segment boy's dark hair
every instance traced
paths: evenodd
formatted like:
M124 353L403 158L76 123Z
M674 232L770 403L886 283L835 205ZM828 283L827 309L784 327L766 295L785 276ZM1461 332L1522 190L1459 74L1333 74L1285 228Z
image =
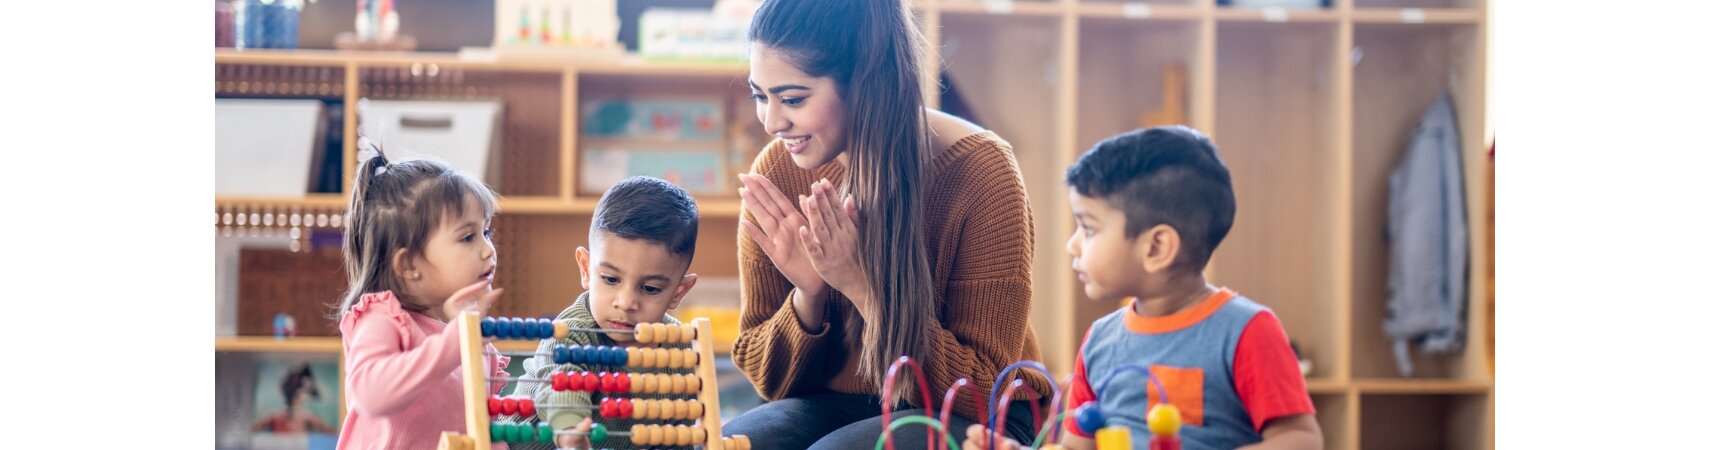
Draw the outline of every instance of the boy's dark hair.
M1125 237L1133 238L1143 231L1160 224L1169 224L1180 234L1184 246L1177 261L1190 270L1202 269L1232 226L1236 205L1230 174L1218 156L1216 148L1202 133L1184 126L1168 126L1131 131L1105 139L1079 158L1067 171L1066 182L1080 195L1104 199L1125 213Z
M589 239L595 238L594 233L604 232L627 239L640 239L661 244L673 255L681 256L692 262L698 231L698 211L695 201L686 191L662 179L644 176L634 176L621 181L606 191L594 209Z

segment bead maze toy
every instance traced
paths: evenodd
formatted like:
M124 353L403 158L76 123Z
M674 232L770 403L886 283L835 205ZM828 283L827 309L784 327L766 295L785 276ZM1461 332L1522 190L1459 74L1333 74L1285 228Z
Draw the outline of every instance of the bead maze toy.
M709 450L751 450L747 436L722 436L709 319L698 318L687 324L641 323L632 330L616 330L573 328L563 321L523 318L482 318L475 312L465 312L457 318L464 385L466 433L444 432L437 447L442 450L490 450L493 442L539 442L551 445L560 434L584 435L573 430L555 430L546 423L514 424L493 424L492 416L516 414L531 416L541 408L574 408L598 411L593 429L585 435L595 447L611 436L627 436L637 446L695 446ZM607 373L557 372L546 380L523 377L491 377L487 375L484 338L531 340L557 340L574 333L634 332L637 343L689 344L690 348L651 348L556 345L550 355L542 353L534 357L551 357L555 363L587 363L625 367L669 369L688 373L634 374L624 371ZM613 394L637 393L678 395L692 398L656 399L602 398L597 405L540 405L528 398L501 398L488 392L492 381L550 382L553 390ZM609 431L599 420L615 418L646 420L698 420L696 425L636 424L628 430Z
M901 356L887 370L883 386L882 417L884 428L874 450L894 450L890 437L895 429L911 424L921 424L941 434L943 442L935 445L934 435L928 434L927 449L963 450L955 439L956 433L946 429L958 393L971 382L966 378L959 379L946 390L937 420L926 416L911 416L893 421L890 413L895 401L892 397L895 377L904 366L912 368L921 393L929 392L923 369L907 356ZM1122 425L1107 425L1097 401L1091 401L1071 411L1062 411L1062 385L1053 391L1047 411L1048 415L1043 421L1034 441L1029 448L1043 450L1063 450L1060 443L1061 423L1069 415L1081 429L1095 431L1096 449L1101 450L1131 450L1131 430ZM1148 444L1150 450L1181 450L1181 442L1178 436L1182 420L1179 409L1170 403L1160 381L1142 366L1126 363L1098 382L1096 391L1099 399L1116 375L1130 371L1140 372L1159 392L1159 403L1148 410L1146 422L1152 436ZM1008 407L1017 391L1026 391L1036 397L1040 395L1018 377L999 390L1000 383L1019 369L1032 369L1052 380L1056 380L1043 365L1035 361L1019 361L1006 367L994 381L993 389L985 403L976 400L976 410L983 403L986 415L987 442L994 446L1002 438L999 431L1006 418ZM933 411L931 395L922 395L925 411ZM1034 418L1039 416L1039 399L1031 401ZM1054 432L1058 439L1051 439Z

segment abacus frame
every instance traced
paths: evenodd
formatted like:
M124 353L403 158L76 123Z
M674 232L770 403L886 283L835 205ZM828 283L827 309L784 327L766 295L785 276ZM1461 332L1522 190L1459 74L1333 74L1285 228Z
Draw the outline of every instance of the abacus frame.
M464 383L464 398L467 434L448 432L441 433L438 450L491 450L490 417L486 409L489 383L484 351L485 343L480 330L481 315L471 311L460 314L455 325L460 338L461 367ZM697 396L703 407L704 413L700 419L701 425L707 432L707 439L702 445L705 450L725 450L723 443L722 422L719 415L718 387L709 318L694 318L692 323L697 332L690 347L700 355L695 371L702 381Z

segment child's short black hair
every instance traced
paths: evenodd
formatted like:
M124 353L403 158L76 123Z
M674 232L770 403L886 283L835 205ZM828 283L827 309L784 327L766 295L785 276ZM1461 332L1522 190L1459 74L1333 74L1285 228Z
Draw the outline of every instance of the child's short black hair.
M1183 126L1168 126L1131 131L1105 139L1079 158L1067 171L1066 182L1080 195L1103 199L1125 213L1125 237L1132 238L1147 229L1160 224L1170 224L1180 235L1183 242L1180 262L1189 270L1202 269L1232 226L1236 208L1230 173L1218 156L1216 147L1199 131Z
M644 176L634 176L621 181L608 190L595 207L590 234L604 232L627 239L640 239L661 244L672 254L692 261L698 232L698 211L695 201L686 191L662 179Z

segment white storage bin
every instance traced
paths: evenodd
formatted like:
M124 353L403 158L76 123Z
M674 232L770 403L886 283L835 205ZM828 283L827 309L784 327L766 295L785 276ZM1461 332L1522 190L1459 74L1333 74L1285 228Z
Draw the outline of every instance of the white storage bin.
M499 189L499 180L502 103L497 101L429 101L379 100L362 99L360 106L362 136L380 145L393 162L420 159L427 156L482 179L491 187Z
M321 137L318 127L324 105L318 100L216 99L215 130L216 196L302 197L309 189L311 167L315 150L320 145Z

